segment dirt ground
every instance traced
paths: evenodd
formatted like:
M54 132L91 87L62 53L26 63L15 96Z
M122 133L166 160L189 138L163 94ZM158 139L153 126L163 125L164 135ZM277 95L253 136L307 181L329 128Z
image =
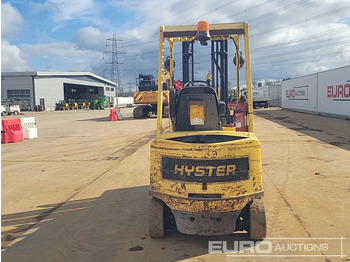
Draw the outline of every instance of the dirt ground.
M172 232L164 239L151 239L148 234L149 143L155 135L156 119L132 119L132 108L122 108L123 121L108 122L108 111L94 111L88 110L26 113L19 117L36 116L39 138L12 144L3 144L1 148L2 157L1 202L2 261L220 261L350 261L350 167L350 121L275 109L258 109L255 113L255 132L262 143L263 173L265 194L264 198L267 215L268 232L266 240L238 253L208 253L209 242L232 245L236 242L250 244L245 233L219 237L198 237ZM275 249L282 244L286 250ZM270 253L270 244L275 248Z

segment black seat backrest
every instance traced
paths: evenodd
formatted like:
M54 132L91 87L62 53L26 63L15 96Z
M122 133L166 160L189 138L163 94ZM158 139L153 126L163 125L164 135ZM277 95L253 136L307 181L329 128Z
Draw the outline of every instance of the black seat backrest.
M189 87L184 87L179 93L176 104L176 114L174 128L175 131L184 131L207 130L220 130L219 114L218 109L218 100L217 95L214 89L208 86L193 86ZM190 116L191 106L195 105L204 106L204 123L196 121L191 123Z

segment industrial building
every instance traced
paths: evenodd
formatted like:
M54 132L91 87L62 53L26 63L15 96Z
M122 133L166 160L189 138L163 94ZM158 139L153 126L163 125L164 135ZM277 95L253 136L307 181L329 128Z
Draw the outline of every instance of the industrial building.
M114 106L116 99L116 83L104 78L89 72L2 72L1 77L1 100L10 100L19 105L22 111L34 111L39 106L46 110L54 110L56 102L63 100L67 101L70 99L81 99L91 101L98 98L102 95L106 95L106 99L110 106Z
M253 91L258 90L263 91L264 97L268 97L272 99L271 100L268 104L272 107L281 107L282 101L282 83L280 82L276 82L274 83L273 83L258 87L254 88Z

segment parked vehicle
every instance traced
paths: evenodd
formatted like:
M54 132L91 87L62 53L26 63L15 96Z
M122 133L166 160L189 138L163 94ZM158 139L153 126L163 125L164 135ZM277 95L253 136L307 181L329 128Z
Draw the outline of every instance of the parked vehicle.
M70 110L77 109L78 109L78 103L73 99L68 99L69 108Z
M107 103L106 99L104 95L101 95L99 98L99 99L94 100L90 102L89 108L93 110L95 109L99 109L103 110L107 107Z
M261 107L267 108L269 107L269 103L271 100L271 98L269 97L265 97L263 93L263 91L259 91L255 90L253 92L253 106L254 108Z
M60 100L60 101L56 103L55 111L56 110L68 110L69 108L69 104L65 102L67 101L64 100Z
M6 109L2 104L1 106L1 116L3 116L7 114Z
M12 115L10 114L18 115L20 112L20 107L21 106L12 104L12 101L4 101L2 105L1 106L1 114L2 116L7 115Z

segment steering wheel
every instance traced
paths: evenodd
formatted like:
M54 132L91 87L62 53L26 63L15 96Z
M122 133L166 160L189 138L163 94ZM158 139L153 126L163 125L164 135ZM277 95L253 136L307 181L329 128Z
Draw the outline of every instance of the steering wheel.
M190 86L194 86L194 83L205 83L207 87L208 85L209 84L205 81L199 80L196 80L192 81L185 83L184 87Z

